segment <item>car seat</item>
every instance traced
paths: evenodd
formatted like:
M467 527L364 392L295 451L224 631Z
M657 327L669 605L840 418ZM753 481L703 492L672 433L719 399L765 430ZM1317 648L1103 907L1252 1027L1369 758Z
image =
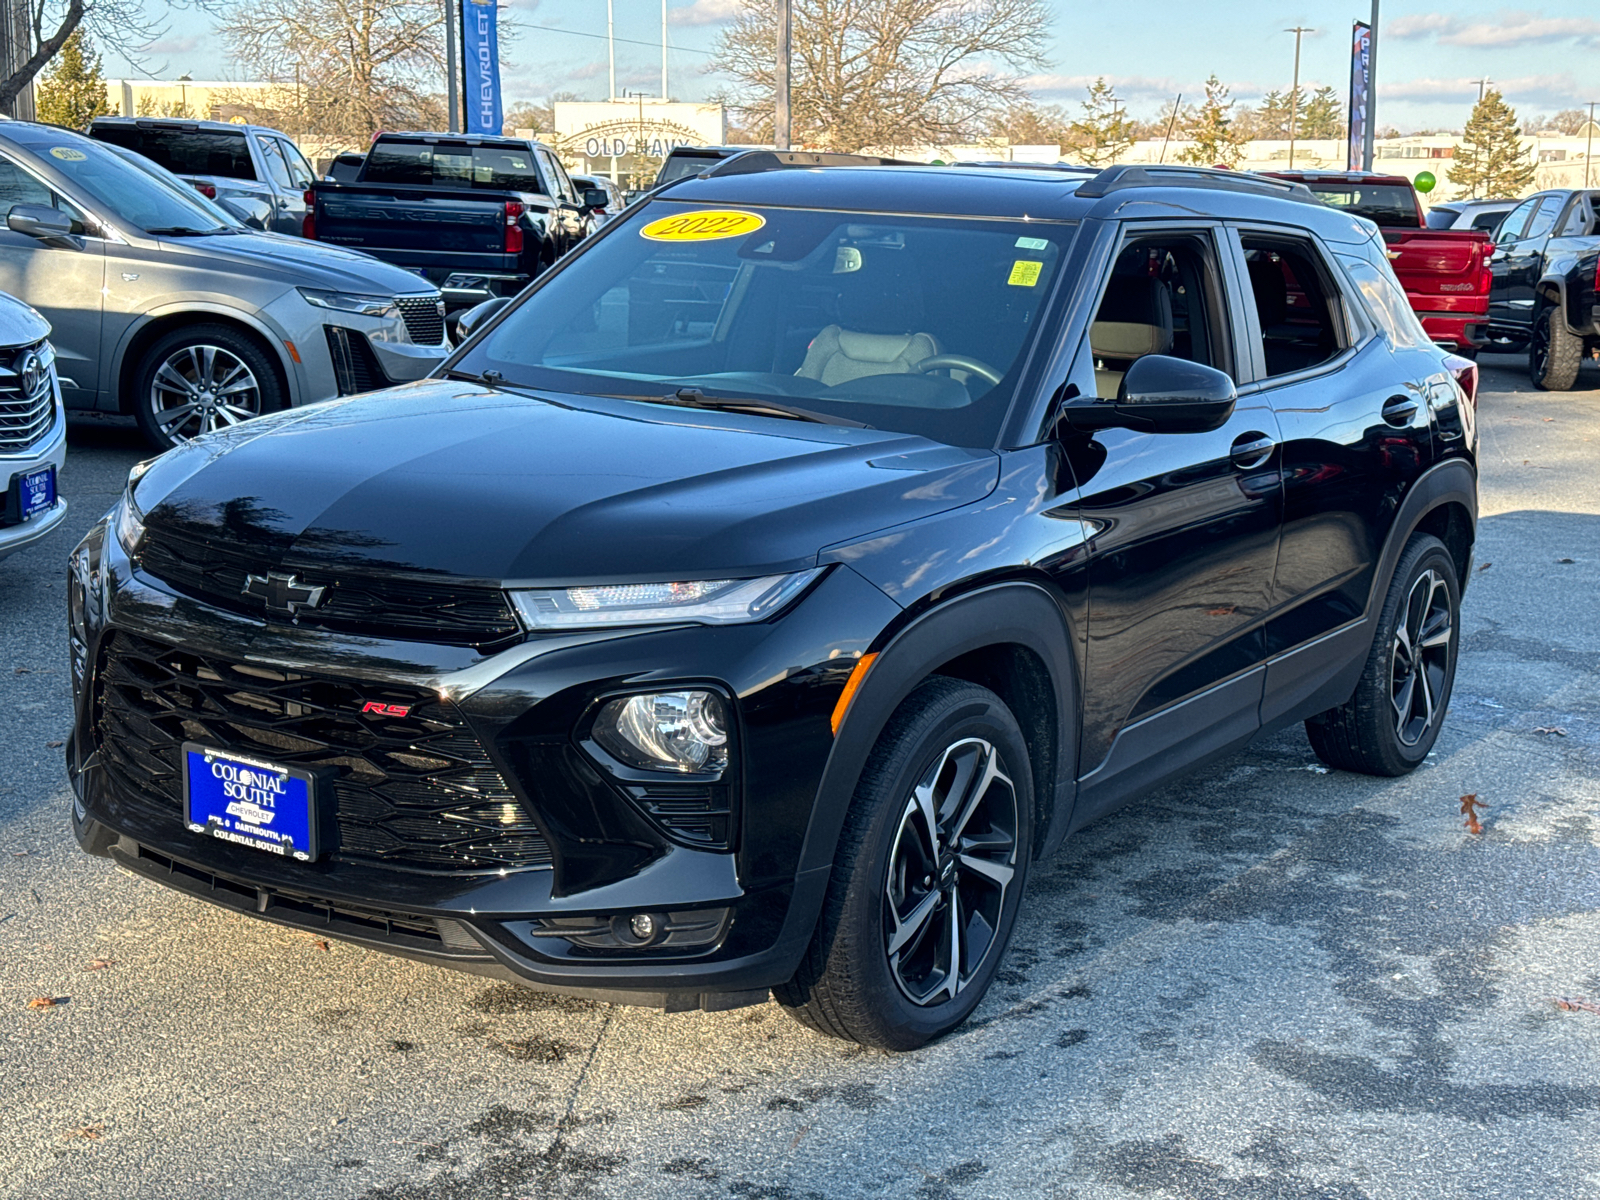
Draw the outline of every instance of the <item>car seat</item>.
M823 327L809 345L795 376L816 380L827 386L875 375L912 373L916 364L942 352L937 338L917 329L925 317L921 289L899 264L884 260L900 252L880 251L868 269L838 276L841 282L837 300L838 322Z
M1173 346L1174 327L1170 292L1162 281L1145 275L1119 275L1111 278L1090 332L1091 349L1096 361L1095 372L1097 394L1103 398L1116 398L1124 375L1134 360L1148 354L1168 354Z

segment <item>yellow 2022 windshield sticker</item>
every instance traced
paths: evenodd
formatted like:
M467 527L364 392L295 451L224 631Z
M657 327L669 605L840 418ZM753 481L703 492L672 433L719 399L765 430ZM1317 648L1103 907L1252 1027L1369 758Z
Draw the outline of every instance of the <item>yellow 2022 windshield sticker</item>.
M750 233L763 227L766 223L764 218L754 213L734 210L700 210L693 212L662 218L649 223L641 229L641 235L648 239L660 241L698 241L723 239Z

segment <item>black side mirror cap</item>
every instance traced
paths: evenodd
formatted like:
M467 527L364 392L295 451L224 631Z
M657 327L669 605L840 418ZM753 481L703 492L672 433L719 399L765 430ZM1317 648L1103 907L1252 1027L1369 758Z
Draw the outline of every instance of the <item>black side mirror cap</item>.
M472 335L473 331L480 327L507 305L510 301L510 297L495 297L484 301L466 310L455 321L455 338L459 345Z
M67 214L48 205L28 204L15 204L9 210L7 216L7 226L11 231L41 239L59 239L71 236L73 223Z
M1113 427L1153 433L1206 433L1222 427L1233 413L1237 398L1234 382L1227 374L1208 366L1168 356L1150 354L1135 360L1123 377L1115 399L1075 398L1064 403L1058 412L1058 430L1091 433Z
M605 209L611 201L608 193L602 189L586 189L583 193L583 205L586 210L593 211Z

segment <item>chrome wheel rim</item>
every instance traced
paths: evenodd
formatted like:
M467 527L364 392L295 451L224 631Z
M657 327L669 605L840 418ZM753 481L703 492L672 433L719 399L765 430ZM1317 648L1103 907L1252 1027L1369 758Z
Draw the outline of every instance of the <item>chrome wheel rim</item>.
M261 411L260 384L248 365L226 348L208 344L199 344L178 348L161 363L153 376L148 402L157 427L170 441L179 442L256 417Z
M1449 667L1453 622L1450 593L1444 578L1430 567L1413 583L1398 623L1391 652L1391 698L1397 735L1402 746L1415 747L1434 724L1442 706Z
M905 802L893 845L883 900L884 946L891 972L903 996L920 1007L954 1000L984 967L999 942L998 931L1016 872L1018 817L1016 789L992 743L972 737L955 743L941 753Z

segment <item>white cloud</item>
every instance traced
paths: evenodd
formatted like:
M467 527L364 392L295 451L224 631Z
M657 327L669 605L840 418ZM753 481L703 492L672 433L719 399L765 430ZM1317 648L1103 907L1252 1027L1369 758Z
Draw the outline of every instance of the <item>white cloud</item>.
M743 6L743 0L694 0L689 5L668 9L668 23L672 25L689 26L700 26L723 23L735 18Z
M1576 106L1582 98L1580 86L1569 72L1557 75L1533 75L1501 80L1491 79L1489 86L1498 91L1514 106L1538 108ZM1465 78L1422 78L1394 83L1380 81L1378 92L1381 110L1383 102L1406 101L1476 103L1479 92L1479 80Z
M200 37L170 37L156 40L141 48L143 52L154 54L184 54L193 53L201 44Z
M1382 28L1384 34L1400 38L1420 38L1432 36L1441 44L1477 48L1502 48L1522 45L1571 41L1590 47L1600 46L1600 20L1582 17L1547 17L1539 13L1507 10L1492 20L1469 21L1444 13L1430 13L1396 18Z

